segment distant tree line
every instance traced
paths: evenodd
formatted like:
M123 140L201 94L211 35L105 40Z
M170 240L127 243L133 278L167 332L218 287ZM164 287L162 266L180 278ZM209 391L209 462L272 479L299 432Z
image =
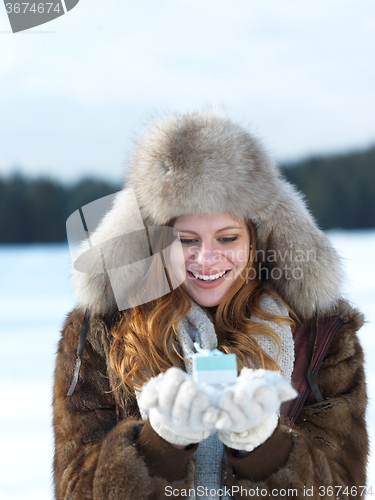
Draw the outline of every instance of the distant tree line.
M5 179L0 179L0 243L24 243L47 242L59 242L66 241L66 219L77 209L99 198L114 193L120 187L104 181L87 178L69 186L48 178L27 179L19 174L15 174Z
M343 228L343 229L375 227L375 146L362 152L354 152L350 154L311 158L291 165L283 165L284 175L304 194L311 212L322 229Z
M294 184L304 194L311 212L322 229L343 228L368 228L375 227L375 146L365 151L347 154L312 158L291 164L283 164L282 170L285 177ZM16 243L57 242L66 241L65 223L70 214L86 204L119 190L121 186L101 180L86 178L72 185L67 185L48 178L27 179L19 173L11 176L0 178L0 243Z

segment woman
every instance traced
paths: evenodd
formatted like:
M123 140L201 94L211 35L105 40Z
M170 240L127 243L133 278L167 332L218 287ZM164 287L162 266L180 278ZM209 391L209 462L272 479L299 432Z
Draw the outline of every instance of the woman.
M363 315L340 298L339 284L342 276L339 260L325 235L318 229L297 192L284 180L257 140L241 127L213 112L170 116L153 124L139 142L130 163L123 191L118 193L113 206L90 237L84 265L75 264L74 278L78 306L67 318L57 354L53 407L55 438L54 476L56 499L215 498L269 497L358 498L365 494L368 445L365 421L366 398L362 351L355 332L363 325ZM191 379L191 355L195 353L194 341L202 348L236 354L240 374L236 382L223 391L207 393ZM85 329L87 338L83 354Z

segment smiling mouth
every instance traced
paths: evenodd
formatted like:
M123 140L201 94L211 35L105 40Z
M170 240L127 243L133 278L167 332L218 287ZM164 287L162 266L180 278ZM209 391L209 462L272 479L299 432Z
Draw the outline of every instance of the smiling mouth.
M211 282L221 278L225 275L231 271L232 270L227 270L220 273L213 275L201 275L197 273L191 272L193 271L188 271L194 278L207 282Z

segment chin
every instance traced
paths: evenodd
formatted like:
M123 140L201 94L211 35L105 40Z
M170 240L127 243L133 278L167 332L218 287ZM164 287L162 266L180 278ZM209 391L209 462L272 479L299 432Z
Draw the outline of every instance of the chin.
M219 305L222 300L201 300L197 298L191 297L198 305L205 307L214 307Z
M184 287L184 289L187 294L193 300L199 305L205 307L213 307L219 305L224 299L226 295L227 294L217 294L213 295L213 294L194 293L194 292L189 290Z

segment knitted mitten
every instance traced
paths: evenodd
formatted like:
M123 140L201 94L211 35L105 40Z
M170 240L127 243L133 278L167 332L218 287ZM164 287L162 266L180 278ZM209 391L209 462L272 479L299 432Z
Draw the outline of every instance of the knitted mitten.
M149 421L154 430L164 439L172 444L185 446L192 443L197 443L208 437L214 428L219 415L219 410L210 404L207 395L199 391L191 376L178 368L172 367L165 372L151 379L143 386L139 401L140 408L149 409Z
M219 403L221 411L219 418L216 423L216 427L219 431L219 437L224 444L233 449L251 451L271 436L278 424L278 415L281 403L297 396L297 392L293 388L278 372L267 370L255 370L243 368L235 384L226 389Z

